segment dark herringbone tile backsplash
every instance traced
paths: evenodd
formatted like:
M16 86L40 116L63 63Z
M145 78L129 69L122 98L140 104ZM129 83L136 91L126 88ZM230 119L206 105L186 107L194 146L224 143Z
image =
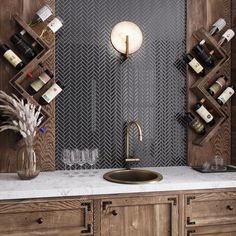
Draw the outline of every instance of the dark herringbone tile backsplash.
M144 139L141 144L137 143L135 133L131 133L131 149L136 151L142 159L138 166L161 166L184 165L186 157L186 130L177 120L185 110L185 82L186 74L185 67L179 61L185 49L185 32L186 26L185 19L186 13L185 0L96 0L57 0L57 12L64 20L64 26L57 36L56 57L57 79L63 82L65 86L64 92L57 98L56 113L56 153L57 169L64 168L61 159L62 148L87 148L98 147L100 152L99 168L105 168L124 167L124 132L127 120L139 120L143 129ZM131 56L127 61L123 62L110 43L110 34L113 26L117 23L128 19L139 25L144 35L144 42L142 48Z

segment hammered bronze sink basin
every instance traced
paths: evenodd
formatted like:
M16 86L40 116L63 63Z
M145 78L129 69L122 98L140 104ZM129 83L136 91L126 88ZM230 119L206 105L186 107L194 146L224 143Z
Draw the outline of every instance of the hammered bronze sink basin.
M139 184L154 183L159 181L163 179L162 175L156 172L147 170L135 169L129 169L131 170L125 169L121 169L123 170L117 170L111 171L105 174L104 174L103 178L111 182L123 184Z

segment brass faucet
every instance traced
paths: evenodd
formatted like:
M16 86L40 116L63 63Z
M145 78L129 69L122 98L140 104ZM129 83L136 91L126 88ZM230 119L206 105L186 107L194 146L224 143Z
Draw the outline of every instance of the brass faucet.
M129 132L133 124L134 125L137 127L138 131L138 138L141 143L142 141L142 131L140 125L137 121L132 121L128 123L126 131L126 152L125 161L129 163L132 162L139 162L140 160L141 159L129 156Z

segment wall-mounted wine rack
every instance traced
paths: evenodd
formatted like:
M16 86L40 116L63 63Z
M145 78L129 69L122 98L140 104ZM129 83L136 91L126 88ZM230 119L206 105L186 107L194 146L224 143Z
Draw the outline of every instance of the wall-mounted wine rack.
M25 83L25 77L26 79L28 73L30 73L35 70L38 66L42 67L42 63L46 61L50 56L52 52L49 45L41 39L35 31L31 28L17 15L15 15L14 18L17 23L21 28L25 30L29 37L30 37L34 40L34 44L38 44L37 45L39 52L36 57L32 60L20 71L10 80L10 83L19 94L26 99L28 99L30 102L38 107L39 105L37 101L38 97L34 97L30 95L27 91L27 87L29 86L29 83ZM43 126L50 117L49 113L45 107L42 107L41 112L44 117L42 125Z
M223 49L216 44L227 29L231 28L232 14L231 9L232 0L227 0L209 1L201 0L197 1L193 0L189 0L186 2L187 6L187 17L186 46L187 51L191 51L192 48L204 38L208 47L216 52L213 55L213 57L218 57L214 67L207 71L206 77L199 77L190 70L187 71L187 109L193 113L193 105L199 102L204 97L206 108L210 108L214 109L213 115L215 118L215 124L212 126L207 125L206 132L204 136L196 134L191 128L188 128L187 141L188 139L187 162L189 166L201 166L205 162L211 162L214 155L221 155L226 163L231 164L231 158L231 101L228 101L225 105L221 106L216 102L215 98L210 95L207 90L216 79L222 75L224 75L228 78L227 85L230 83L231 75L231 44L229 43L225 45ZM215 34L214 38L207 33L205 29L210 29L210 26L220 18L224 18L226 22L226 25L222 32Z
M210 85L210 84L214 83L217 78L221 75L226 75L228 78L227 72L224 68L224 64L229 60L229 57L224 49L217 45L216 40L211 36L208 33L203 27L197 31L192 34L199 43L203 39L204 39L209 50L214 50L214 56L216 60L216 63L214 67L208 70L206 75L202 78L197 79L197 81L192 85L191 89L196 96L200 99L204 98L206 104L214 110L214 116L216 121L213 127L209 127L206 134L202 137L199 137L192 142L196 145L203 145L211 139L217 132L223 123L228 117L228 116L224 111L221 106L217 103L214 97L210 95L207 89Z

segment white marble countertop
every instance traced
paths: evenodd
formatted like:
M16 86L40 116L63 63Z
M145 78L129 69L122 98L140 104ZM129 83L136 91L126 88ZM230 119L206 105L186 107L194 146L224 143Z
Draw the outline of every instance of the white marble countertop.
M156 183L137 185L118 184L109 182L103 179L103 174L109 171L108 169L99 170L95 177L79 177L78 174L73 177L66 176L65 171L45 172L41 172L38 177L30 181L20 180L15 173L0 174L0 200L13 199L36 198L50 197L73 196L92 195L109 194L126 193L149 192L165 191L186 190L206 189L227 188L236 188L236 172L232 173L203 174L193 170L189 167L159 167L155 168L143 168L159 172L163 175L163 180Z

